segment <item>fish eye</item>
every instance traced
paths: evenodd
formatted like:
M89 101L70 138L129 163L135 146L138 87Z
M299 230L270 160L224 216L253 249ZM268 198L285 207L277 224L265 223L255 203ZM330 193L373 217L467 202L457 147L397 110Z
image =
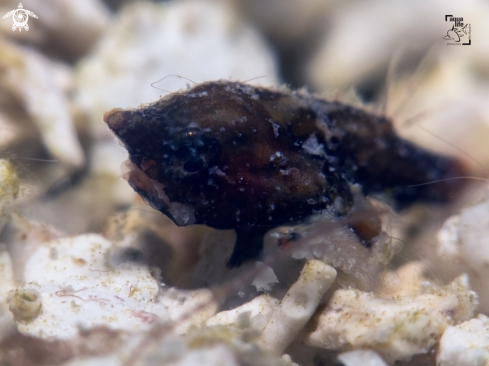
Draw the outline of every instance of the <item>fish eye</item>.
M203 159L198 156L195 156L186 161L183 167L184 170L189 173L193 173L197 172L203 168L204 164L204 163Z
M195 174L199 174L216 161L219 157L221 153L221 147L219 142L208 133L197 129L191 129L189 130L179 131L173 134L171 143L164 144L161 154L163 167L162 174L169 174L173 180L184 179Z
M188 158L196 155L196 150L195 148L193 149L185 146L180 148L174 152L175 157L180 160L187 160Z

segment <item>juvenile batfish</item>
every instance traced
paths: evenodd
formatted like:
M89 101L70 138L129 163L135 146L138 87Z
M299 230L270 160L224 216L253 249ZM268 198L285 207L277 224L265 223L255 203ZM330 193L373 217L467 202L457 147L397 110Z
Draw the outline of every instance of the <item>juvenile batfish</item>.
M165 214L179 226L202 224L218 229L236 229L237 241L228 266L238 266L245 261L259 258L263 245L263 235L272 228L300 220L324 210L330 210L338 217L348 215L353 209L355 200L350 185L360 183L363 194L382 193L389 197L396 209L402 209L417 201L446 202L460 189L462 179L443 180L465 175L464 169L458 161L429 152L397 136L391 121L339 102L331 102L306 93L284 89L277 90L222 80L199 84L188 90L170 94L153 103L129 110L115 109L104 114L104 120L128 150L130 171L127 177L129 183L151 206ZM368 219L348 223L361 241L368 247L380 231L380 221L376 215L369 215ZM435 183L417 186L429 182Z

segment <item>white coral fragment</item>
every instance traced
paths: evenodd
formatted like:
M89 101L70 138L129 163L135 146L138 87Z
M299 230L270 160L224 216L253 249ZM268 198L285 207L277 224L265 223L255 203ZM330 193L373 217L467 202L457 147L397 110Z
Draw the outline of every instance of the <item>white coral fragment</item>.
M489 275L489 198L484 201L473 206L465 208L458 216L453 216L446 221L443 227L438 234L438 246L437 251L440 257L445 256L451 259L461 259L473 270L484 276Z
M318 320L317 329L307 336L307 343L313 346L336 350L344 350L364 348L375 350L388 362L404 359L418 353L425 353L434 345L447 327L470 318L478 303L476 294L468 288L467 275L462 275L446 287L438 287L427 282L422 283L420 293L416 295L399 297L395 299L382 299L371 293L364 292L354 289L342 289L336 291Z
M171 288L162 292L158 298L158 302L163 305L168 309L169 319L174 322L174 332L177 334L185 334L191 326L203 326L209 318L215 314L217 309L217 304L211 291L206 289L191 291L180 290Z
M279 282L277 277L274 272L272 268L261 262L257 262L256 265L258 269L258 273L251 284L256 287L257 291L270 291L274 284Z
M304 327L314 313L321 299L336 278L336 272L334 268L318 260L308 260L303 268L299 278L292 286L281 301L265 294L257 297L245 304L237 308L219 313L207 321L207 326L228 325L249 326L255 331L260 333L257 343L264 348L279 356Z
M437 355L437 366L456 366L461 365L484 366L489 366L489 318L481 313L478 317L462 323L456 326L448 327L441 338Z
M373 351L369 350L354 350L356 351L351 351L343 353L338 356L338 361L340 361L343 365L348 366L388 366L377 353Z
M336 277L336 270L332 267L318 260L308 260L305 265L298 280L294 283L280 303L274 310L270 317L266 326L262 333L258 342L261 346L277 354L281 354L285 349L293 340L301 329L303 328L315 311L322 297L334 281Z
M50 60L40 54L29 49L11 44L4 40L0 40L0 68L10 71L0 76L0 90L4 89L8 94L16 96L25 107L28 114L39 129L45 145L54 157L67 165L78 167L83 164L84 158L80 143L77 138L71 113L69 100L65 88L70 83L71 75L68 67Z
M0 243L0 340L15 330L15 324L12 313L9 311L6 299L10 290L14 288L14 283L12 262L5 246Z
M206 323L207 326L228 325L238 324L245 317L249 321L252 328L261 332L263 330L273 311L279 305L279 300L265 294L263 294L246 303L239 307L226 311L220 312L211 318Z
M178 366L183 366L206 365L211 366L216 365L220 365L239 366L238 360L236 358L231 349L222 345L216 345L218 346L211 347L207 349L201 349L188 352L180 359L171 365Z
M19 182L16 173L12 164L8 160L0 159L0 233L7 220L10 216L13 203L19 192Z
M159 284L151 275L148 267L144 264L127 261L119 263L115 266L109 265L113 244L99 235L91 234L68 238L43 243L27 261L24 276L27 287L40 291L42 298L42 313L30 322L17 324L22 333L43 337L54 336L67 339L76 335L79 327L88 328L104 325L117 329L130 331L147 330L157 322L176 321L178 330L182 333L192 324L200 325L214 314L216 306L208 290L190 291L167 290L160 294ZM191 314L180 321L179 317Z
M383 275L381 287L377 291L377 295L382 298L395 298L400 296L411 295L419 292L421 284L424 279L422 275L424 268L424 264L421 262L409 262L400 267L395 271L388 271Z

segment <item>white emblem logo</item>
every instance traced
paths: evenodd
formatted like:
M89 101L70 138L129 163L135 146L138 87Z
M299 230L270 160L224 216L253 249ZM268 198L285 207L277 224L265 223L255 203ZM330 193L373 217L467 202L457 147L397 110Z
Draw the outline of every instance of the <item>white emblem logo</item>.
M13 15L13 21L12 30L15 31L18 27L19 31L21 31L23 27L27 32L29 29L28 23L27 25L29 15L35 18L39 18L33 12L23 9L23 5L19 2L18 8L9 12L4 16L3 17L4 19L12 15Z

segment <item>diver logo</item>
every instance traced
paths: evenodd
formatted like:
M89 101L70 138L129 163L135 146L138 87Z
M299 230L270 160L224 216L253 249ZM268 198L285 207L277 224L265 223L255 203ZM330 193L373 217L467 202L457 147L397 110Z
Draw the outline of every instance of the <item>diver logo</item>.
M27 32L29 29L29 27L27 23L28 21L29 15L35 18L39 18L34 13L28 10L24 9L23 10L23 6L20 2L17 9L8 12L7 14L3 16L4 19L13 15L13 21L12 30L15 31L18 27L19 31L21 31L23 27Z
M447 31L447 35L442 38L446 40L453 41L446 44L448 45L471 45L471 24L466 24L464 25L463 21L463 17L453 17L453 15L445 15L445 19L446 23L449 20L455 23L451 26L453 27ZM465 43L460 43L461 40L466 41Z

